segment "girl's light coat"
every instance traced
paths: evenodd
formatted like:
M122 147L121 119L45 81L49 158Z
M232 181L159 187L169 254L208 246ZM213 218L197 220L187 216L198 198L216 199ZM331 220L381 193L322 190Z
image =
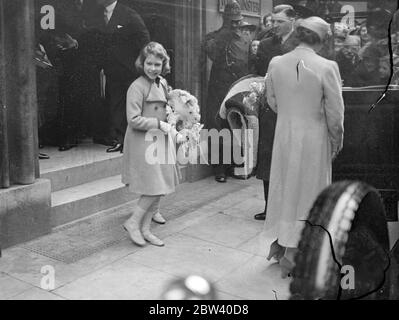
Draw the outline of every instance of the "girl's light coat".
M128 125L125 137L123 162L122 181L124 184L129 185L129 190L134 193L142 195L164 195L173 193L178 182L178 178L175 164L176 154L174 142L175 138L164 134L159 128L160 121L166 121L167 85L165 79L158 79L161 81L151 81L146 77L142 76L132 83L127 94L127 117Z

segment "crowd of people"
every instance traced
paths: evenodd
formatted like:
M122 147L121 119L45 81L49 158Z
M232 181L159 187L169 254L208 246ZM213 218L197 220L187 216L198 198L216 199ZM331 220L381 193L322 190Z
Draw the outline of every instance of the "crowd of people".
M357 87L381 85L398 85L398 47L396 33L392 33L392 54L393 64L391 68L391 56L388 47L387 31L383 34L369 33L366 25L358 25L354 30L350 30L347 26L340 23L335 23L335 39L334 43L335 51L335 59L339 65L344 83L344 86L351 87ZM392 68L393 74L391 80L391 70Z
M139 48L149 41L150 36L141 17L129 7L111 0L53 0L56 16L57 26L56 30L44 30L38 26L37 56L43 63L37 65L37 81L39 112L39 131L40 145L57 145L61 152L74 148L81 140L92 136L93 142L108 146L108 152L119 152L123 150L123 133L125 129L124 101L119 99L137 75L127 54L133 52L138 55ZM278 31L278 23L283 23L285 18L296 20L311 12L321 16L338 12L342 6L339 1L305 1L303 6L306 10L288 11L282 21L272 20L272 13L265 14L257 27L244 22L236 6L227 10L222 28L207 35L204 48L207 56L213 63L208 95L207 110L217 110L230 85L235 81L248 74L256 74L262 76L266 73L269 57L275 55L272 51L280 35L275 32L290 34L288 41L283 41L284 46L295 46L295 38L291 29ZM399 32L392 32L392 58L388 50L387 35L386 28L382 34L369 29L371 20L385 23L391 16L384 10L378 9L373 18L366 21L357 21L356 27L352 29L340 22L334 22L334 45L320 53L324 56L338 62L344 86L349 87L359 87L376 85L399 84ZM220 119L215 123L214 112L205 112L205 123L210 127L226 127L227 123ZM215 53L230 43L226 56L228 61ZM225 180L226 168L217 166L219 180ZM118 29L122 25L134 26L132 30ZM107 15L113 17L110 24L104 20ZM104 17L104 9L108 6L110 11ZM37 0L38 9L42 6L41 0ZM128 48L134 42L137 48ZM141 32L133 34L135 28ZM231 26L229 21L238 22ZM46 159L46 155L40 154L41 158ZM391 57L394 64L391 69ZM114 9L116 14L112 15Z
M342 4L337 0L307 0L305 4L305 7L309 9L315 14L319 16L327 16L331 14L336 14L341 12Z
M268 259L276 258L286 276L292 268L302 226L301 220L305 219L312 203L317 194L331 183L331 162L342 148L343 132L343 101L341 89L341 80L337 64L320 57L317 53L322 49L329 30L329 24L317 17L304 17L298 22L298 14L291 5L280 5L274 8L272 14L265 17L262 22L265 26L258 28L258 32L250 46L241 36L242 16L237 1L226 5L222 28L206 36L205 43L205 51L213 62L210 76L205 125L209 128L223 129L229 126L218 112L222 101L232 83L251 72L263 77L268 73L267 90L267 103L263 103L259 111L259 140L256 176L263 181L265 208L262 213L255 215L256 220L266 220L265 227L268 235L276 238L270 249ZM215 179L220 183L226 182L229 166L223 162L223 144L219 143L220 163L215 165ZM315 71L322 74L322 80L316 76ZM319 104L323 99L327 100L323 106ZM326 117L320 117L325 111ZM305 192L303 185L308 186Z
M259 139L256 178L263 180L265 203L264 211L254 216L256 220L265 220L265 232L276 239L270 248L268 259L277 259L286 275L292 270L302 228L313 202L319 193L332 182L332 163L343 147L343 129L344 106L341 86L367 86L376 85L397 84L396 74L391 78L391 67L387 38L389 21L392 15L384 9L376 8L369 12L368 19L352 30L338 20L329 23L313 14L326 15L330 12L340 13L341 7L339 1L307 1L307 9L312 9L311 4L319 5L317 10L297 10L291 5L277 5L271 13L263 17L260 25L252 35L252 40L245 46L245 39L240 36L245 25L238 4L234 1L225 8L223 27L207 35L204 46L206 54L212 63L206 107L206 127L220 130L229 126L219 113L220 105L232 84L248 74L267 76L267 102L262 103L259 110ZM219 143L220 164L214 165L215 180L222 183L226 182L231 167L223 162L223 144ZM394 53L393 60L397 64L395 53L395 32L392 39ZM326 9L320 14L320 6Z

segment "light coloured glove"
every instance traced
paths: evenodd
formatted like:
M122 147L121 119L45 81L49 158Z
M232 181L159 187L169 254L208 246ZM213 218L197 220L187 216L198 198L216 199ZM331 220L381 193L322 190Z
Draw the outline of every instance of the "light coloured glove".
M163 121L160 121L160 129L166 134L170 133L172 129L172 126L170 124Z
M189 139L188 135L183 133L184 134L180 133L177 133L176 138L176 142L179 144L183 143L188 141Z

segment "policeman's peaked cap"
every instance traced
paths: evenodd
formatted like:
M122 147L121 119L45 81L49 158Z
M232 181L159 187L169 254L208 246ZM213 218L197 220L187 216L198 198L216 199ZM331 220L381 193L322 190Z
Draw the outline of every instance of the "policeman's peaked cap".
M241 8L238 2L234 0L233 1L229 1L225 6L223 18L225 20L236 21L244 19L241 13Z

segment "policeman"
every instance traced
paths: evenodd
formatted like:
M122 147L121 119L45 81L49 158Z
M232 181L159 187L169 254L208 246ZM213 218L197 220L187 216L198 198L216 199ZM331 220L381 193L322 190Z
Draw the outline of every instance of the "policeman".
M212 61L212 65L208 88L208 92L205 119L205 127L208 129L217 129L228 128L227 122L217 117L220 106L230 87L235 81L248 74L248 59L250 43L248 38L244 37L240 30L243 18L240 6L237 1L232 1L226 4L223 16L223 24L221 28L206 35L203 46L207 57ZM214 167L216 181L221 182L226 182L226 173L231 164L223 164L223 144L219 142L219 163L212 163Z

